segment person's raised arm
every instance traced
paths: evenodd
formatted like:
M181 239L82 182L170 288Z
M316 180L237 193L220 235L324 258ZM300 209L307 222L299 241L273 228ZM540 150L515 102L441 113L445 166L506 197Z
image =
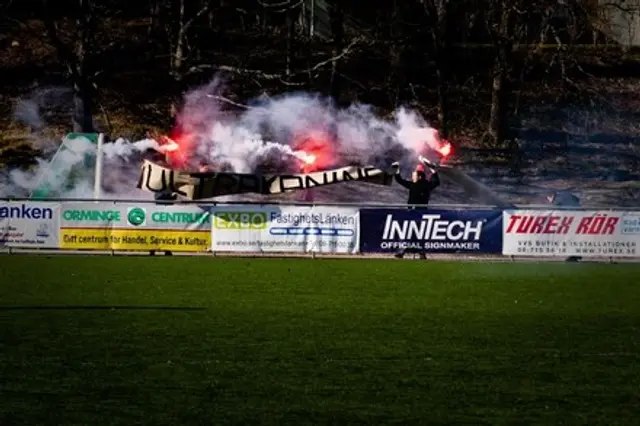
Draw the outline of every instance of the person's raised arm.
M408 189L410 188L410 183L409 181L402 178L399 173L395 175L395 179L397 183L404 187Z
M433 189L437 188L440 184L440 179L437 170L432 169L432 174L430 179L430 183L431 189Z

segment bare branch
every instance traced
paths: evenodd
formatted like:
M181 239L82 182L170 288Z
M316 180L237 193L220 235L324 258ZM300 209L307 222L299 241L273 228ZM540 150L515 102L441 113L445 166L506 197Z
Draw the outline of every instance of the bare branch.
M224 97L217 95L206 95L207 97L226 103L240 108L247 109L251 109L254 108L247 105L238 103L225 97Z
M207 2L203 7L182 26L182 32L185 33L192 25L199 18L204 14L208 12L211 6L211 2Z
M290 4L292 0L285 0L278 3L267 3L261 0L257 0L258 4L263 7L276 9L277 8L283 8L277 11L277 13L285 12L289 10L294 9L300 6L304 3L304 0L300 0L294 4Z
M316 77L318 71L322 68L326 66L342 59L351 53L354 47L365 40L362 38L356 38L338 54L332 57L320 62L309 68L292 73L288 76L281 73L268 73L261 70L251 69L226 65L204 65L194 66L189 69L188 74L209 70L214 70L255 77L264 80L277 80L286 85L291 86L300 86L305 84L303 83L292 82L284 78L289 77L289 78L306 74L310 74Z

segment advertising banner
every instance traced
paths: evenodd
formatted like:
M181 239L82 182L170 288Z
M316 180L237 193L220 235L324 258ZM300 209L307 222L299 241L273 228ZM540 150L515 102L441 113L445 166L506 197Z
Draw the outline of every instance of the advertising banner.
M94 203L62 203L61 219L60 248L67 249L110 250L197 252L209 250L211 243L210 216L207 208L202 208L196 205L170 205Z
M359 210L355 208L312 206L239 206L216 206L211 208L212 222L212 251L243 252L278 252L301 253L313 252L322 253L358 253Z
M557 256L636 257L640 255L638 248L640 241L640 212L611 211L547 210L505 210L503 222L503 254L508 255L537 256Z
M471 210L397 209L362 209L360 213L360 244L362 253L392 253L401 249L414 250L436 253L502 253L502 211L490 210Z
M2 202L0 204L0 247L31 248L58 248L59 244L58 236L59 232L60 203L30 202Z

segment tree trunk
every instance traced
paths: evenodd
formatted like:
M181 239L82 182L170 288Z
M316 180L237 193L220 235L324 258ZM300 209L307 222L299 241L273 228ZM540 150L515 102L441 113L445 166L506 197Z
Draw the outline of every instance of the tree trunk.
M493 11L494 21L490 23L493 30L492 33L495 55L494 60L492 86L492 97L488 131L493 140L494 146L503 146L507 134L508 118L507 112L509 88L507 87L510 80L510 71L512 63L512 59L513 35L511 29L513 14L513 9L508 5L496 0Z
M285 69L285 75L288 76L292 74L294 51L294 46L296 27L296 9L301 6L295 4L298 0L289 0L287 9L285 13L286 36Z
M159 34L160 19L160 0L150 0L149 4L150 20L148 31L147 30L150 41Z
M404 85L403 70L403 50L401 45L398 41L400 24L398 23L399 17L399 8L397 0L393 0L391 7L392 7L391 15L389 25L389 48L390 70L388 79L388 83L391 107L396 108L402 100L402 89Z
M185 0L180 0L179 6L178 27L176 34L176 37L173 43L173 47L170 60L170 73L173 79L178 82L182 80L182 67L184 59L185 27Z
M342 0L332 0L329 4L330 25L333 38L333 56L337 57L344 48L344 37L345 33L344 26L344 10L342 6ZM341 95L343 80L339 73L340 67L339 60L335 60L332 64L331 78L330 83L330 93L332 98L338 103Z
M89 133L93 133L96 131L93 120L94 108L94 97L92 85L86 81L84 82L76 82L74 85L74 112L72 120L72 127L74 132Z
M74 111L72 121L72 126L75 132L93 133L96 131L93 120L94 110L94 96L93 83L91 79L91 73L93 70L93 57L92 53L94 38L94 30L93 26L94 20L92 7L88 0L79 0L79 14L77 21L79 28L79 36L76 42L75 49L75 64L71 64L73 80L74 94Z
M448 14L449 0L435 0L436 14L435 27L433 31L433 37L435 50L436 62L437 89L438 103L438 120L440 124L440 133L442 137L447 138L449 133L448 124L448 82L449 56L448 49L449 45L448 28L449 12Z
M507 103L506 96L507 92L506 83L506 71L502 65L497 57L494 72L492 84L492 92L491 107L489 125L489 132L496 147L503 144L505 136L506 115Z

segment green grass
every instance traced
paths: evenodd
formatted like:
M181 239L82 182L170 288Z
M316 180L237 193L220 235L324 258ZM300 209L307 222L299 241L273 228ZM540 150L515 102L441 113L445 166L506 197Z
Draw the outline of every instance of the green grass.
M510 264L361 260L258 259L1 256L0 269L0 425L81 424L85 425L280 424L561 424L637 424L640 413L640 266L628 264Z

